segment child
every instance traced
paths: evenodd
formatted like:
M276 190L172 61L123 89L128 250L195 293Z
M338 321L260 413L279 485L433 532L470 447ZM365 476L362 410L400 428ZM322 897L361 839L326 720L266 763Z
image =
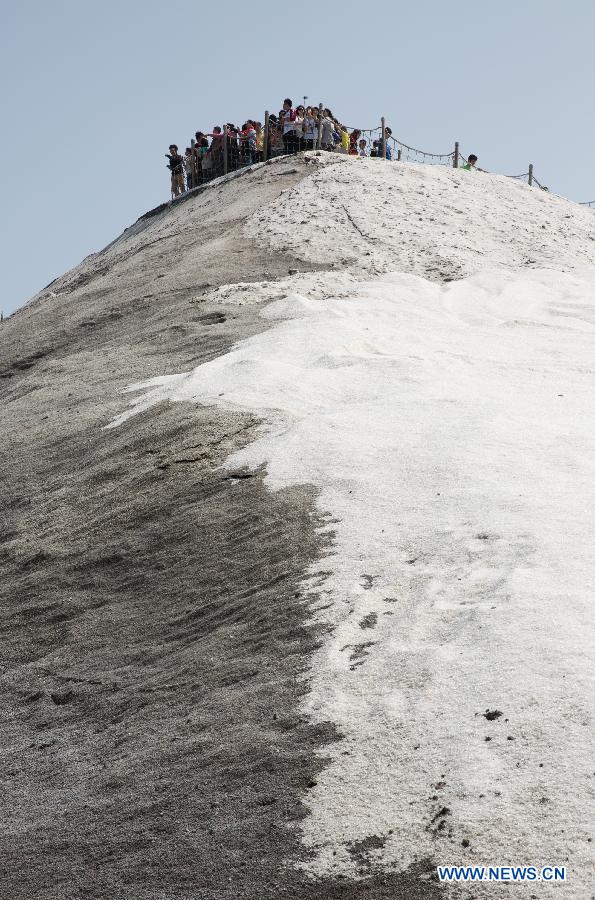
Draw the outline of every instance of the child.
M475 167L478 159L475 154L471 154L468 158L468 162L462 167L463 170L470 171L478 171Z
M348 130L345 126L340 126L340 132L341 148L340 152L347 154L349 153L350 145L350 138Z
M367 141L364 139L360 139L358 143L358 155L361 157L368 157L367 146Z

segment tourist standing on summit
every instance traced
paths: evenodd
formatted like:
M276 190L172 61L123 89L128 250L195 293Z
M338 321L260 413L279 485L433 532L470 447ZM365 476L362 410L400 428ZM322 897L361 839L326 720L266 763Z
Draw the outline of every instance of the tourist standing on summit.
M192 148L187 147L185 151L184 164L186 176L186 181L187 189L190 190L195 186L193 182L193 172L195 167L194 154Z
M305 149L305 132L306 128L305 123L305 119L306 111L304 106L298 106L295 110L294 130L296 137L296 151Z
M385 158L388 160L392 160L392 150L390 145L388 142L392 135L392 130L387 125L385 128Z
M354 129L351 133L349 137L349 154L354 155L358 155L358 143L361 136L361 131L358 129Z
M223 160L224 138L223 129L219 126L214 126L212 132L206 136L211 138L211 144L209 149L212 177L216 177L223 174L224 168Z
M283 140L284 149L286 154L296 153L298 148L298 143L299 139L296 133L295 128L296 112L292 106L292 99L286 98L283 103L283 108L279 114L279 118L282 122Z
M321 145L324 150L328 151L332 151L334 146L333 135L333 131L334 125L331 113L328 109L323 110L321 124L322 130Z
M310 106L306 108L306 112L304 120L304 146L306 150L312 150L316 146L318 135L318 110L315 108Z
M268 148L268 153L270 157L273 157L281 155L283 151L282 137L279 120L273 113L269 118Z
M256 160L260 162L263 158L264 140L264 130L261 122L257 121L253 121L253 126L255 130Z
M204 133L197 131L195 135L196 141L194 149L195 170L194 174L196 183L194 185L195 187L203 183L203 164L205 161L205 157L209 149L209 143Z
M170 153L165 155L169 160L168 167L171 172L171 193L175 197L184 192L185 188L184 181L184 158L179 154L177 145L170 145L169 148Z
M256 153L256 140L257 134L252 120L249 120L243 124L242 129L239 133L240 145L241 163L245 166L250 165L255 161Z

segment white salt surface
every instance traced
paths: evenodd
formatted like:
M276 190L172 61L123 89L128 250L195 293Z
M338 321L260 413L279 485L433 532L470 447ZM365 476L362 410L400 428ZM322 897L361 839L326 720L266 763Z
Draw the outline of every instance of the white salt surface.
M580 868L587 860L585 797L590 773L588 713L589 681L588 604L593 587L594 475L591 378L595 327L595 269L578 275L486 273L443 287L403 274L385 275L340 300L315 300L293 295L265 308L275 326L191 373L151 381L136 410L164 399L194 401L260 413L266 423L259 439L228 461L231 466L266 464L271 489L307 482L319 486L319 509L333 515L333 551L321 566L333 574L312 580L326 607L318 615L335 628L315 660L307 709L314 720L336 722L345 735L308 799L312 815L304 824L304 840L316 852L312 872L354 870L346 845L376 833L387 840L379 859L397 869L434 852L444 861L556 862ZM492 722L483 717L487 709L504 713ZM460 850L464 836L472 842L469 852ZM451 812L434 820L444 806Z
M131 389L141 393L115 425L142 409L165 400L197 402L260 414L263 422L258 439L228 460L229 467L265 465L270 489L305 483L317 485L319 510L329 517L332 549L306 581L318 620L333 626L313 662L306 710L314 721L334 721L345 738L324 752L329 761L306 799L312 814L301 824L311 874L359 874L349 845L377 834L385 844L367 855L373 866L398 871L427 856L441 863L567 865L572 881L561 889L539 885L539 900L563 890L566 897L587 897L587 799L591 772L589 709L592 697L590 603L595 581L593 545L595 460L592 377L595 330L595 266L576 267L591 240L580 219L574 257L560 244L560 269L503 271L506 253L512 268L519 246L495 250L496 267L444 285L404 272L363 276L355 265L352 274L315 273L272 285L251 285L249 303L272 298L271 289L295 291L263 308L269 329L237 345L231 352L188 373L156 379ZM547 197L550 211L564 217L570 204ZM268 229L278 213L276 205L260 223ZM461 269L471 266L471 257L460 249Z
M345 263L370 274L397 270L423 275L431 279L457 278L489 268L551 267L566 270L580 264L595 264L595 233L593 211L504 176L468 172L437 166L396 163L331 156L339 161L325 166L252 216L245 227L247 235L276 249L285 249L297 257L314 263Z

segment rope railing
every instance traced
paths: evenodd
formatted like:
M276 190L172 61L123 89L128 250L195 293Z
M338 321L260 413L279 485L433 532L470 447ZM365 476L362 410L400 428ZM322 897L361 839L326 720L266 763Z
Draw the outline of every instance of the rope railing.
M590 208L595 208L595 200L591 200L593 201L585 201L579 202L579 206L580 205L586 206Z
M537 178L533 174L532 180L532 184L534 184L538 187L543 190L548 191L549 189L540 183Z
M528 177L529 173L527 172L528 173L524 173L517 175L506 175L504 176L515 180L523 180Z
M341 125L320 103L318 107L305 107L296 107L301 116L299 131L292 135L284 134L281 118L265 112L264 124L251 120L240 130L230 123L213 129L213 133L206 135L198 131L186 151L181 170L178 174L175 188L172 174L172 200L180 193L185 193L230 172L281 156L305 150L320 150L383 158L388 160L455 167L469 167L469 161L461 152L457 141L452 152L436 153L417 148L394 137L382 118L382 124L373 128L353 128ZM527 172L504 176L546 191L550 190L536 178L531 163ZM580 203L588 208L595 208L595 200ZM480 172L489 172L478 166L472 166ZM332 128L328 126L329 116ZM349 142L345 130L349 133Z
M427 164L447 165L452 166L455 153L455 150L448 153L440 154L422 150L411 146L397 139L391 137L388 142L392 144L396 151L392 156L402 161L414 161ZM434 160L439 160L439 162L434 162Z
M360 131L364 134L380 133L381 129L381 126L377 126L374 128L358 128L347 125L344 126L348 129L348 131L352 132L356 130Z
M456 151L451 151L447 153L441 154L426 151L413 147L398 139L391 136L387 138L387 143L395 149L395 152L391 154L393 159L404 160L408 158L402 151L412 154L425 159L439 159L449 161L442 164L451 165ZM373 135L378 135L377 139L381 137L382 126L377 126L376 128L358 129L362 135L369 135L371 139ZM351 126L346 126L350 132L354 130Z

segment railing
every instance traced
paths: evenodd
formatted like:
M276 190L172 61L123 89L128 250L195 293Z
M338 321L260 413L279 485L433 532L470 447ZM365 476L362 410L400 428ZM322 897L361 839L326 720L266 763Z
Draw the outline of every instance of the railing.
M299 136L288 145L276 128L270 127L269 112L265 112L262 134L255 145L251 145L240 135L230 133L225 126L220 136L213 136L209 149L196 147L194 138L191 142L192 162L190 169L186 168L186 192L233 171L289 153L308 149L332 149L336 152L346 152L340 145L329 148L322 144L322 103L318 108L318 121L317 132L308 139ZM349 132L360 131L360 140L366 140L365 155L395 160L459 168L461 164L467 165L468 160L460 151L459 143L455 142L453 151L445 153L435 153L416 148L392 136L382 117L381 124L374 128L358 129L348 128ZM505 176L548 191L535 176L533 164L529 164L527 173ZM579 204L595 209L595 200Z
M458 152L458 144L453 151L443 154L433 153L415 148L397 139L390 137L389 144L395 149L391 157L398 160L414 162L424 164L443 165L451 167L455 167L455 158Z

